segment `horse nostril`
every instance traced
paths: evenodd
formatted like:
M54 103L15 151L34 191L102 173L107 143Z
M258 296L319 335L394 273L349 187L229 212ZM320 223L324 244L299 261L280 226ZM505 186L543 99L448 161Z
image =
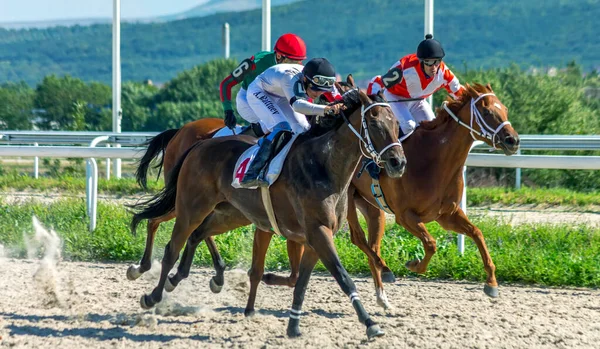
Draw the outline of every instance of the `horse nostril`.
M393 158L391 158L390 161L390 166L391 164L392 168L394 168L398 167L400 164L398 160L399 159Z
M518 144L518 140L511 136L507 136L504 141L506 145L510 146L514 146L514 145Z

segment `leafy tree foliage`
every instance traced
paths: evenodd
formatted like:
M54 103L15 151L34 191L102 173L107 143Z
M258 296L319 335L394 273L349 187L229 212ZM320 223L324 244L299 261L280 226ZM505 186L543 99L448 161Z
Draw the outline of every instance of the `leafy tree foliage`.
M27 130L31 128L32 121L34 117L34 109L33 104L34 92L28 85L23 82L18 83L6 83L0 86L0 129L17 130Z

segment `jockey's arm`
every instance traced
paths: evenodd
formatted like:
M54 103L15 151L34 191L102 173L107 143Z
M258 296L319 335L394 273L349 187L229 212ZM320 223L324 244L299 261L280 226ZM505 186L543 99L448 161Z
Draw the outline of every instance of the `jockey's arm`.
M251 71L255 68L254 60L254 56L242 61L234 71L223 80L220 84L220 99L222 103L224 110L233 110L231 100L231 91L234 86L242 82L247 75Z
M444 73L444 80L447 82L443 86L447 91L452 98L456 100L460 98L465 89L460 83L458 79L450 70L451 69L447 69Z
M294 111L305 115L316 115L321 116L325 115L326 106L313 103L310 102L304 97L293 96L290 100L290 103Z
M302 84L298 77L286 76L285 81L282 81L282 89L292 108L295 112L306 115L313 115L324 116L325 114L326 106L317 104L310 102Z

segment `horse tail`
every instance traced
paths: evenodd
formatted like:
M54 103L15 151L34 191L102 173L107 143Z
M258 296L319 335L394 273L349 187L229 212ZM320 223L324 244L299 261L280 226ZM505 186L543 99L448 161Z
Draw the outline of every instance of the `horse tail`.
M130 226L132 232L135 236L137 227L142 220L147 219L152 219L166 215L175 209L178 177L185 159L190 152L196 146L192 146L181 156L177 163L171 171L166 184L165 187L150 199L134 205L129 205L130 208L142 210L134 214Z
M137 182L142 188L147 190L147 173L151 163L161 152L162 155L159 163L153 167L159 169L157 180L160 176L160 175L164 161L165 150L168 144L180 129L169 129L157 135L143 144L148 147L146 152L141 159L135 174L136 180Z

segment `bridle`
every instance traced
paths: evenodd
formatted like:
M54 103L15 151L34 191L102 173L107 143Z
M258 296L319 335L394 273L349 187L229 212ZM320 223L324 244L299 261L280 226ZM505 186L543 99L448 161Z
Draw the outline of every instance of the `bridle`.
M378 167L383 167L381 158L384 153L391 148L397 146L403 147L399 142L392 143L384 147L381 151L377 152L372 143L369 133L369 131L365 116L366 112L376 106L380 106L390 108L389 103L376 102L365 107L363 104L361 107L361 131L365 130L362 136L352 125L342 110L341 113L350 130L358 137L361 142L361 152L363 156L370 158L376 163Z
M476 105L477 102L486 96L495 96L495 93L486 93L479 95L476 99L472 99L470 103L470 126L461 121L447 106L447 101L443 102L443 107L454 120L464 127L470 130L470 134L475 141L476 139L475 135L491 140L494 151L496 148L496 137L499 131L505 126L511 124L508 120L503 122L495 128L488 125L485 121ZM478 131L472 127L475 120L481 131Z

